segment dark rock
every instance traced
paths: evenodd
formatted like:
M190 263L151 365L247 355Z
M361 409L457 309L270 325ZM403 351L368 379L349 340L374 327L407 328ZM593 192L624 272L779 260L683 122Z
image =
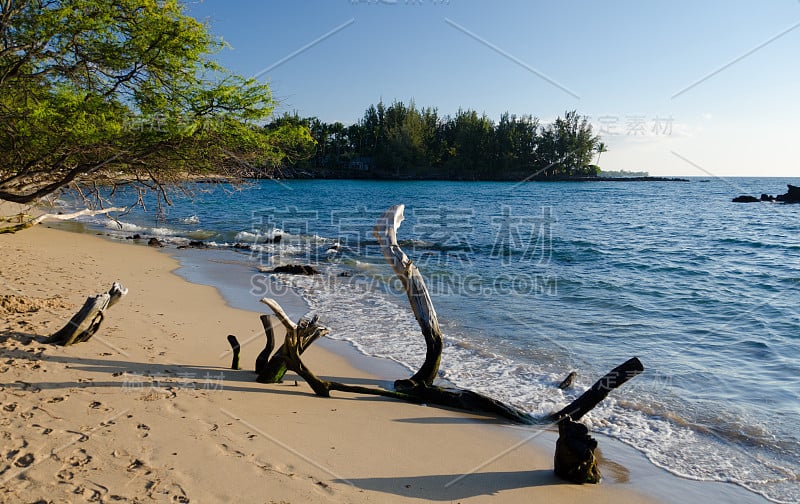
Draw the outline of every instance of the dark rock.
M571 387L574 381L577 376L577 372L573 371L569 373L569 374L558 386L558 388L563 390L567 388Z
M277 244L282 242L282 235L277 235L271 239L271 243Z
M278 266L271 271L274 273L283 273L301 275L315 275L320 273L316 269L311 266L307 265L285 265L283 266Z
M764 202L768 202L775 201L775 197L767 194L761 194L760 199L760 201Z
M346 271L341 271L338 276L341 277L351 277L353 276L352 272Z
M235 249L250 250L251 248L251 246L247 244L237 243L233 245L234 250Z
M141 239L141 235L137 233L132 236L132 239L136 240Z
M733 198L732 202L741 203L759 202L760 200L759 199L752 196L746 195L742 195L737 197Z
M177 249L198 248L203 249L208 248L208 245L202 241L196 240L192 240L187 244L178 246Z
M556 475L568 481L579 484L588 483L600 483L601 477L594 451L597 447L597 441L588 434L588 428L583 424L571 421L568 417L563 419L558 423L559 431L559 437L557 441L554 459L554 468Z
M775 200L787 203L800 203L800 187L787 184L788 190L786 194L776 196Z
M154 237L153 237L149 239L147 244L150 246L155 247L164 247L164 245L161 241Z

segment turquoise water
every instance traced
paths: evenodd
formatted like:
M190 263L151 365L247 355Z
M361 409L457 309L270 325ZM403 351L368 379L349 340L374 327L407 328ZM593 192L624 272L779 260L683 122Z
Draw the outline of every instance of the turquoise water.
M800 275L800 205L730 203L738 194L785 193L785 183L800 185L800 179L699 179L684 183L491 183L343 181L262 181L238 192L223 186L198 185L193 199L181 198L160 218L137 211L125 217L121 231L114 223L96 221L120 235L156 235L175 244L198 238L228 252L233 261L254 264L315 263L325 275L275 279L254 273L249 295L258 298L285 288L297 291L332 330L331 337L349 341L366 354L390 358L413 369L425 354L422 339L401 291L370 234L377 218L390 205L404 203L406 219L398 234L401 245L425 276L446 337L441 378L496 396L538 415L560 408L609 369L636 354L648 370L618 390L585 418L592 430L608 434L642 451L655 464L684 477L735 483L778 502L800 502ZM572 370L579 372L577 387L565 393L554 386ZM229 249L238 242L249 249Z

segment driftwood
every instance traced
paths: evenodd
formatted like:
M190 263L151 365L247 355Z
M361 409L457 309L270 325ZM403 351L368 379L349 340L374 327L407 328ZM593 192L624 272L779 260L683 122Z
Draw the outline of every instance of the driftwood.
M275 344L270 315L261 316L268 344L255 361L259 383L279 383L288 369L295 372L306 381L318 396L329 397L332 391L337 391L384 396L416 403L422 403L494 414L521 424L557 423L561 434L557 445L556 456L557 474L575 482L598 482L600 478L593 452L597 442L588 435L588 429L577 421L607 396L610 391L643 371L642 365L637 358L633 358L611 371L570 405L557 412L538 419L514 407L492 398L469 390L433 385L441 360L443 340L435 310L420 272L398 245L396 233L403 219L404 205L398 205L386 210L373 231L387 261L403 283L413 312L426 342L426 357L419 370L407 379L394 381L394 390L350 385L318 378L302 361L301 355L313 342L328 333L328 329L319 323L319 315L293 322L275 300L268 298L262 299L287 331L283 345L270 357ZM576 374L572 373L562 384L562 389L570 386Z
M77 312L63 328L49 337L45 342L65 346L88 341L98 330L104 318L104 312L119 301L129 291L117 282L114 283L108 292L88 297L81 309Z
M385 258L402 282L407 294L411 308L419 324L426 343L426 355L424 363L412 377L395 383L395 387L403 389L421 385L431 385L436 377L440 363L443 346L442 336L438 323L438 318L429 295L423 278L418 269L411 261L398 245L396 233L404 218L404 205L397 205L390 208L382 215L372 233L378 241Z
M292 322L277 302L268 298L262 299L286 329L287 334L283 344L264 364L266 348L260 354L256 364L259 383L278 383L289 369L306 380L317 395L328 397L331 391L338 391L385 396L416 403L423 403L495 414L519 423L531 424L536 421L523 411L484 395L468 390L435 386L433 382L438 372L443 344L437 316L421 274L397 243L396 231L403 219L403 204L388 209L379 220L373 232L381 245L385 257L405 286L412 309L426 341L426 358L419 370L409 379L395 381L394 390L355 386L321 379L305 366L300 356L317 339L329 331L319 323L319 318L302 319L297 323ZM273 338L265 322L268 344Z
M583 424L574 422L567 417L558 423L559 431L559 437L556 443L556 448L554 458L554 471L558 476L571 482L580 484L587 483L600 483L601 475L594 452L597 447L597 441L589 435L587 427Z
M620 386L630 379L644 371L644 367L637 357L633 357L624 363L618 366L606 374L599 380L588 390L572 403L556 413L551 414L548 418L549 421L557 422L564 418L569 417L574 421L578 420L592 409L608 395L610 391Z
M239 343L235 335L228 335L227 339L232 348L232 359L231 370L237 370L241 369L240 362L240 352L241 348Z
M261 315L260 319L264 328L266 337L266 342L265 347L259 355L256 357L255 368L256 373L260 373L267 363L275 345L274 333L272 327L272 317L269 315Z
M576 422L604 399L611 391L642 372L644 368L638 358L633 357L606 374L588 390L566 407L548 416L547 420L558 424L559 434L554 457L555 472L558 476L575 483L600 483L601 475L594 452L598 442L588 434L588 427ZM575 378L573 371L562 384Z
M93 216L105 214L112 212L123 212L127 209L118 207L95 210L86 209L72 213L66 214L44 214L32 219L10 226L0 228L0 234L16 233L17 232L34 226L46 220L52 219L59 220L67 220L83 216Z
M296 324L290 320L278 303L268 298L260 300L269 306L286 329L286 336L283 344L279 349L260 370L257 380L262 383L280 383L288 369L292 370L300 374L296 367L303 367L299 357L314 341L328 332L327 329L317 324L318 317L312 320L302 319ZM274 339L270 320L268 325L263 317L262 321L267 337L267 348ZM259 357L263 361L266 347Z

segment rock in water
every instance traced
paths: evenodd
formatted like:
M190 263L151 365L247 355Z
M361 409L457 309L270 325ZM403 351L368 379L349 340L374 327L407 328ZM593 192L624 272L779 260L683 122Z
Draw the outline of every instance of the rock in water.
M597 447L597 441L588 434L588 429L585 425L573 421L567 417L559 422L559 437L557 441L554 459L554 468L556 475L568 481L579 484L588 483L600 483L601 475L594 452Z
M774 197L768 194L761 194L760 198L756 198L748 195L743 195L733 198L732 202L742 203L757 202L769 202L800 203L800 187L787 184L788 190L786 194L778 195Z
M572 386L573 383L577 376L577 372L573 371L569 373L569 375L559 384L558 388L563 390Z
M800 187L787 184L788 190L786 194L776 196L775 200L787 203L800 203Z
M273 269L271 273L284 273L300 275L315 275L320 273L316 269L309 265L286 265L282 266L279 266Z

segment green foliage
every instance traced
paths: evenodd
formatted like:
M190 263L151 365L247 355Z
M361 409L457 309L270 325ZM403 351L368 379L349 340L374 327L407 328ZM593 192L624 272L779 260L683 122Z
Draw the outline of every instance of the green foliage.
M224 45L212 36L205 25L184 14L184 6L175 0L2 0L0 8L0 199L28 202L73 183L92 181L149 181L159 185L206 172L243 175L302 157L314 147L308 129L299 124L268 128L262 126L276 107L268 86L227 72L209 58Z
M286 164L296 172L311 177L341 177L432 178L467 180L509 180L591 177L598 175L599 167L592 163L595 156L606 151L606 147L593 132L587 118L581 116L575 111L570 111L544 127L536 117L503 114L497 124L473 110L459 110L454 117L440 117L434 108L418 109L413 101L407 105L396 101L387 107L382 102L368 107L359 122L346 128L339 123L327 124L316 118L301 119L297 116L285 116L282 121L294 121L308 125L318 147L313 156Z

